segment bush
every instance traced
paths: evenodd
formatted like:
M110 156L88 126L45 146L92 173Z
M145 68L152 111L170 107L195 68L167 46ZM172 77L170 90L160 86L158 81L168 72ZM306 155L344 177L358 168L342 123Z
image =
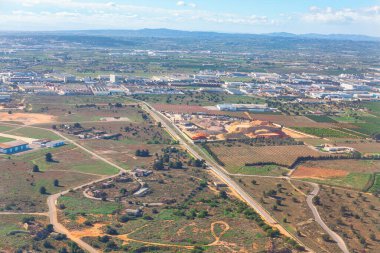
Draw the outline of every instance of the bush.
M47 191L45 187L43 186L41 186L39 190L40 194L47 194Z
M122 223L125 223L129 221L130 219L128 215L123 215L119 217L118 221Z
M105 243L109 242L110 238L109 236L105 235L103 236L99 236L98 239L99 242Z
M108 226L106 230L106 233L110 235L118 235L118 234L117 230L109 226Z

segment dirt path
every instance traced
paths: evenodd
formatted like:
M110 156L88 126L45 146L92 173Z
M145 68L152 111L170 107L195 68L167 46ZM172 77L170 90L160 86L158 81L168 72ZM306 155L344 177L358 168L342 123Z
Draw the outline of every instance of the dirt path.
M211 225L211 232L213 236L215 239L215 241L210 244L206 245L209 246L214 246L219 244L220 243L220 239L230 228L229 224L223 221L216 221L218 222L213 222ZM223 225L224 225L224 228L222 232L218 235L215 233L215 225L218 225L216 224Z
M120 239L126 243L131 242L136 242L149 245L156 246L169 247L174 248L172 247L179 248L190 249L194 249L194 246L190 246L174 244L170 244L160 243L150 242L134 239L130 238L129 236L134 233L150 225L147 224L143 226L139 228L138 228L127 234L115 236Z
M13 139L19 140L29 143L29 144L36 140L36 139L25 137L13 135L10 134L0 133L0 137L3 137Z
M48 217L48 213L46 212L47 213L42 213L38 212L36 213L20 212L21 213L13 212L0 212L0 215L31 215L40 216L44 216Z

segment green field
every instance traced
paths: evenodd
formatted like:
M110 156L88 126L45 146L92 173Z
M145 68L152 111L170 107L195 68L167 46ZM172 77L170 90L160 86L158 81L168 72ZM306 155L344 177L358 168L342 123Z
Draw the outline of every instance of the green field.
M286 174L290 171L289 170L283 167L281 167L277 165L267 165L263 166L244 166L239 168L235 171L233 173L237 174L254 175L273 176L283 176L281 175Z
M4 142L14 141L15 139L5 137L1 137L0 135L0 143L6 143Z
M37 139L43 139L45 138L53 140L58 140L61 138L49 130L46 130L28 127L24 127L24 128L17 129L13 131L10 131L9 134L25 137Z
M236 103L240 104L259 103L264 103L265 101L260 98L251 97L239 95L214 94L206 93L199 93L201 94L190 92L185 93L187 94L179 95L135 95L134 98L145 101L149 103L164 104L172 104L195 105L200 105L204 106L215 105L219 103Z
M325 123L336 123L336 121L332 118L328 116L322 115L304 115L307 117L312 120L316 122Z
M10 126L0 125L0 133L2 133L6 131L8 131L14 129L14 127Z
M370 192L375 193L380 193L380 173L379 175L378 173L374 175L375 179L374 177L374 182L373 186L369 189Z
M356 137L355 135L343 132L339 130L328 128L324 128L304 127L291 127L294 129L301 132L312 135L324 138L326 137L343 138Z
M65 208L64 213L70 216L74 216L81 213L90 214L97 214L106 215L113 214L117 210L121 208L121 204L110 202L99 201L88 199L84 197L79 198L75 196L62 196L58 201L59 204L64 204Z
M360 119L366 122L364 123L355 123L353 124L360 128L353 130L369 135L371 135L375 133L380 133L380 118L376 117L361 117Z
M320 184L324 184L333 186L337 186L347 188L349 188L361 191L365 189L367 187L368 183L371 178L372 174L368 173L349 173L348 175L344 177L340 177L325 179L326 180L312 179L305 179L306 181L310 181L315 182Z

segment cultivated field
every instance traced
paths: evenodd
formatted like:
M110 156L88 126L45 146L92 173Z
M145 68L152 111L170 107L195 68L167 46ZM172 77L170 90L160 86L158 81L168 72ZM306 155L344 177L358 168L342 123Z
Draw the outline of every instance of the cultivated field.
M325 154L311 149L306 146L302 145L280 146L269 146L257 147L248 145L241 143L237 145L227 146L217 143L210 143L207 144L213 153L224 163L227 170L234 173L239 171L241 167L245 166L247 164L270 163L274 163L286 166L292 165L298 157L313 156L317 157Z
M346 160L341 160L312 161L309 161L304 163L297 167L295 171L291 174L293 178L300 178L317 182L323 184L325 184L367 191L374 184L375 174L380 172L380 161L364 160Z

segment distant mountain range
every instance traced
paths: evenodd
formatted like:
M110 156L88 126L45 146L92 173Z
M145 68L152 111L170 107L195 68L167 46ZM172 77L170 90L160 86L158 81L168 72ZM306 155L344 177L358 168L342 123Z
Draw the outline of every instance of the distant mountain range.
M13 35L17 34L24 35L30 34L37 35L66 35L95 36L118 37L131 38L136 37L179 38L230 38L234 37L239 38L250 38L271 37L275 37L299 39L324 39L331 40L366 41L376 41L380 42L380 37L375 37L363 35L335 34L317 34L313 33L307 34L297 34L281 32L279 33L255 34L226 33L210 32L186 31L166 29L141 29L139 30L78 30L35 32L0 32L0 35Z

